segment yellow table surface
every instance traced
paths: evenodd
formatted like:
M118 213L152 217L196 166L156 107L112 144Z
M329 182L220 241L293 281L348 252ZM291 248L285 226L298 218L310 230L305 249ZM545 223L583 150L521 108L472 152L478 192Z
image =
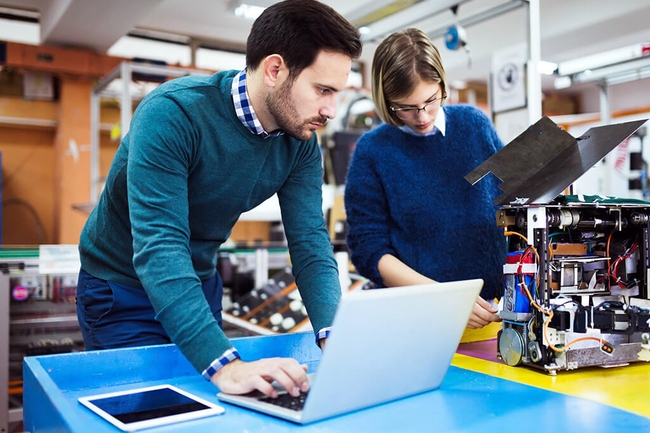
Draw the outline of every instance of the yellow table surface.
M470 356L460 353L456 353L452 361L452 365L462 368L564 394L598 402L635 413L650 418L650 362L637 362L624 366L610 368L596 367L590 367L569 371L559 371L555 377L541 370L522 366L513 367L505 364L497 357L497 344L495 339L480 344L481 357ZM467 332L463 341L477 341L476 339L467 338ZM462 342L459 349L461 352L464 345Z

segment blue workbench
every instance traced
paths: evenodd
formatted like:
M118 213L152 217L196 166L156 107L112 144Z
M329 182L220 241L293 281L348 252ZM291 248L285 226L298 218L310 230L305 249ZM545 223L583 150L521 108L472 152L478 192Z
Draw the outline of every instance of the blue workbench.
M307 425L301 426L219 402L216 396L217 389L199 375L174 345L158 346L31 357L24 358L24 430L31 432L52 432L114 433L120 431L79 404L77 397L157 384L169 383L226 407L224 415L146 430L147 433L174 432L306 432L355 432L434 432L438 433L455 432L556 431L583 431L591 433L636 432L650 432L650 419L624 410L586 399L571 396L453 366L438 390ZM311 371L317 369L321 353L314 343L312 332L274 336L241 338L233 340L243 359L250 360L262 357L291 356L309 365ZM397 368L408 372L408 358ZM341 394L347 387L355 384L342 384Z

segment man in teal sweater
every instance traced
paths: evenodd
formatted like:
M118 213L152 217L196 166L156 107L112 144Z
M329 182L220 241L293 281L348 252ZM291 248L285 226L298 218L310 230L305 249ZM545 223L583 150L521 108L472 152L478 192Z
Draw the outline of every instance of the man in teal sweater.
M254 23L247 43L246 70L220 72L208 78L188 77L173 80L158 87L139 104L130 127L115 156L100 201L88 219L80 238L81 269L77 291L77 311L87 349L126 347L174 342L201 374L226 393L245 393L256 389L270 396L278 395L269 382L276 380L294 396L310 387L303 367L292 359L275 358L244 363L221 329L222 280L216 271L217 249L229 236L240 215L277 193L296 281L304 301L319 344L323 347L340 297L338 273L322 211L322 169L320 149L314 131L336 115L336 94L345 87L352 61L362 53L358 31L330 7L315 0L285 0L268 8Z

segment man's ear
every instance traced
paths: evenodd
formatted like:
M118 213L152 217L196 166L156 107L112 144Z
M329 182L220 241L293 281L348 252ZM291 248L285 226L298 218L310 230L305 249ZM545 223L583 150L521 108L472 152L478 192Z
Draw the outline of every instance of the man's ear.
M262 69L264 80L264 84L268 87L273 88L287 78L288 74L288 71L281 55L277 54L273 54L266 57L262 62Z

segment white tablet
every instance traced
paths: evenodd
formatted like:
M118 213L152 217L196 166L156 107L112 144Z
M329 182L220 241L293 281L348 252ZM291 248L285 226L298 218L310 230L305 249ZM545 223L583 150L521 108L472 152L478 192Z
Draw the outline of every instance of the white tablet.
M80 403L123 431L134 431L209 416L222 414L225 410L224 408L173 386L167 384L81 397L77 399Z

